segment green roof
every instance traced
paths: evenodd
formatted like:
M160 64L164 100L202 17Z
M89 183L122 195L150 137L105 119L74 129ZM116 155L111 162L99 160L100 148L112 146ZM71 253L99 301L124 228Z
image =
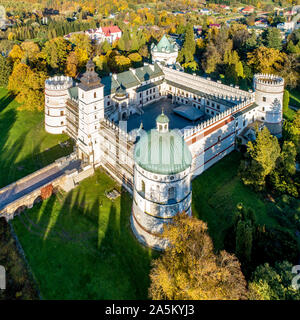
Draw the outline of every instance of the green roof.
M163 113L161 114L156 118L156 122L161 123L169 123L169 118Z
M124 89L126 89L140 85L144 81L164 75L160 67L155 62L153 71L149 65L135 69L135 74L131 70L120 73L116 75L116 79L112 76L108 76L101 78L101 82L104 86L104 95L106 96L115 93L120 86Z
M69 91L68 89L71 98L77 100L78 100L78 87L76 86L69 88Z
M175 45L174 41L170 41L165 34L164 34L160 41L159 41L157 45L153 45L152 49L155 51L162 52L167 52L169 53L177 51L176 44Z
M118 82L126 88L130 88L136 86L140 84L136 77L134 75L131 71L127 71L117 74L117 78Z
M145 170L150 172L165 175L176 174L185 170L192 164L192 155L183 137L175 130L164 132L160 132L155 129L143 134L135 146L134 157L138 165Z

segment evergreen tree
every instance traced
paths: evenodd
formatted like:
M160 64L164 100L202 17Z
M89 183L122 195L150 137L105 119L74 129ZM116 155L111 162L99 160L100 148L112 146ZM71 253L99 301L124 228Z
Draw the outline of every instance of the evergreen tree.
M266 36L265 41L266 47L276 49L280 51L282 48L282 43L280 30L277 28L268 28L266 32Z
M286 113L288 111L289 107L289 91L285 89L284 91L283 100L283 113Z

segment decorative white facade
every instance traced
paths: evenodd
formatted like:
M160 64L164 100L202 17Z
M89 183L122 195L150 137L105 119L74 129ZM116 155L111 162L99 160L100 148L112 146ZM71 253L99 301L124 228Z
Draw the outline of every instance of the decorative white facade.
M257 123L259 127L266 125L274 135L281 136L284 79L275 75L257 74L254 78L254 91L243 91L237 87L224 85L220 82L190 74L157 64L146 64L142 67L99 79L94 70L94 64L90 61L79 85L75 85L69 77L54 77L45 81L45 128L47 132L55 134L65 132L76 141L79 158L95 167L101 166L133 195L132 228L139 240L145 244L158 249L164 248L166 243L159 235L164 224L171 220L175 213L185 211L190 214L191 192L190 180L197 176L235 149L237 137L243 137L243 141L247 141L249 129ZM170 148L164 143L166 135L170 137L172 148L180 143L172 144L181 137L191 156L191 162L188 166L172 171L162 171L163 165L158 167L152 161L155 154L161 156L157 161L161 161ZM148 120L153 114L151 110L160 103L169 105L168 116L174 118L164 122L164 117L158 119L156 129L150 128L147 135L141 135L143 125L141 122L127 131L124 120L141 119ZM149 136L149 131L160 138L149 142L154 147L161 148L142 161L136 152L140 148L142 140ZM179 105L183 106L188 110L200 110L204 116L195 122L180 117L171 110ZM170 136L173 131L168 128L174 124L181 126L174 136ZM144 163L149 160L149 165ZM147 155L146 151L141 155Z

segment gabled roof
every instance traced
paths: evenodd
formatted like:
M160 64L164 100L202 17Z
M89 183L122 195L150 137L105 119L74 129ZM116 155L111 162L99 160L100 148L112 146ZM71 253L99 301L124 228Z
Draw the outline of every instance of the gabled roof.
M156 77L163 75L163 73L162 71L157 64L156 62L154 65L154 70L148 65L138 68L135 71L135 75L141 83L142 82L143 82Z
M111 34L121 32L121 31L118 26L110 26L106 27L101 27L103 32L105 35L106 36L110 36Z
M117 74L117 79L120 85L122 84L125 88L132 88L130 87L138 86L140 83L134 75L132 71L127 71Z

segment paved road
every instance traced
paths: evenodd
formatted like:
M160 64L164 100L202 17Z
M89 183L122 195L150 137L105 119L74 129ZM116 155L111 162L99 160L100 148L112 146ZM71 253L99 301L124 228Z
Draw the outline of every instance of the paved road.
M78 169L80 166L80 160L73 160L67 165L63 167L59 166L58 165L36 176L32 177L32 178L12 187L6 191L0 194L0 211L8 204L22 197L27 194L44 185L49 183L55 179L65 174L66 170Z

